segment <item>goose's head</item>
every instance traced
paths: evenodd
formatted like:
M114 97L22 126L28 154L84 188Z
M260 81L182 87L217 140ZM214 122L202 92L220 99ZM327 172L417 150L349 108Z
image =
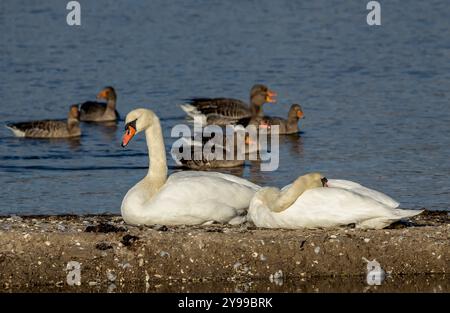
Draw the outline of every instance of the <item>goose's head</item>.
M112 100L116 100L117 96L114 88L110 86L103 88L98 94L97 97L98 100L104 100L108 101Z
M288 115L288 119L292 119L297 120L301 119L305 117L302 108L299 104L293 104L290 109Z
M122 147L126 147L133 137L138 133L145 130L151 126L156 116L151 110L140 108L141 109L136 109L128 113L125 120L125 132L123 136L122 143Z
M250 94L251 103L261 106L265 103L272 103L276 102L275 96L276 98L277 94L276 93L270 90L267 86L261 84L257 84L252 87Z
M76 104L72 105L71 104L70 109L68 115L68 120L71 121L79 121L80 116L79 111L78 105Z

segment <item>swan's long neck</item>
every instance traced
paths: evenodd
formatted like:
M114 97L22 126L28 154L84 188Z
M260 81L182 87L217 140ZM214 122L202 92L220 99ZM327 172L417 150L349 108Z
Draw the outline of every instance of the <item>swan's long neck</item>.
M145 132L148 150L149 158L149 170L147 175L145 179L151 182L154 188L160 188L166 182L168 169L167 168L166 154L161 126L158 118L154 116L150 127L147 128Z
M280 192L276 196L276 198L269 201L268 206L271 211L276 212L280 212L285 210L291 206L297 199L299 197L308 189L310 189L307 179L303 176L297 179L290 187Z
M135 125L141 129L145 129L145 133L148 150L149 160L149 169L147 175L132 188L127 193L123 200L121 208L122 216L127 223L134 224L141 224L147 218L153 214L151 208L151 203L149 203L152 199L160 190L164 185L167 179L167 168L165 148L161 126L159 120L155 114L149 110L143 109L138 109L131 112L135 115L126 119L137 121Z

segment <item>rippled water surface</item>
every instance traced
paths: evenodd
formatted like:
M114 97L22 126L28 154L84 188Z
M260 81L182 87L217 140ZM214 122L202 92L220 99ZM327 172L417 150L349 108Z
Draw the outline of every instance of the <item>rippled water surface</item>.
M104 85L114 85L118 94L118 110L122 116L135 107L149 107L160 116L165 134L167 151L173 141L170 137L171 126L184 122L184 114L178 107L184 98L199 96L228 96L247 100L250 87L255 83L265 83L278 92L279 103L266 105L266 113L285 116L291 103L301 103L306 115L300 136L286 136L280 139L280 166L276 172L260 172L258 164L249 163L243 168L231 171L259 184L283 186L307 171L321 171L328 177L354 180L389 194L401 202L403 207L448 210L450 206L450 35L449 2L445 0L404 2L392 1L382 3L382 27L369 27L366 23L366 1L169 1L82 1L82 27L66 26L66 1L55 0L40 2L1 0L0 5L0 123L45 118L64 118L70 104L92 99ZM121 200L128 189L145 174L148 161L144 138L140 136L125 150L119 146L123 124L122 120L116 127L82 124L83 136L78 140L27 140L16 138L4 127L0 127L0 214L35 214L119 212ZM175 164L170 158L169 163L172 172Z

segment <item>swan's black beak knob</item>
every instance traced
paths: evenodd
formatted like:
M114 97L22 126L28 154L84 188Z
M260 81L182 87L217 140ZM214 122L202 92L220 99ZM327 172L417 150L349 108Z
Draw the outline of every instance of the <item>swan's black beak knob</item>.
M121 145L122 147L126 147L130 141L135 135L136 133L136 121L132 121L132 122L126 124L125 127L125 132L122 139L122 143Z
M321 180L323 187L328 187L328 183L327 185L328 179L325 177L324 176Z

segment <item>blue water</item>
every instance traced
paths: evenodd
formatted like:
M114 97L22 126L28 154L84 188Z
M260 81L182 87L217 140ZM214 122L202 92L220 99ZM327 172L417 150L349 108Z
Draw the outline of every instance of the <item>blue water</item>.
M64 118L70 104L94 99L98 91L106 85L114 85L118 94L118 110L122 116L137 106L151 108L160 116L165 131L167 151L174 139L170 138L171 126L184 122L184 114L177 106L185 98L199 96L228 96L247 100L250 87L255 83L264 83L277 92L279 103L265 106L266 114L285 116L291 103L302 103L306 117L301 123L302 135L281 137L280 168L273 172L260 172L258 164L247 163L244 168L229 171L263 185L283 186L305 172L320 171L330 178L350 179L389 194L408 208L450 209L450 2L445 0L425 1L382 1L382 27L369 27L366 23L366 1L221 1L217 0L199 1L82 1L82 27L69 27L66 23L66 1L49 0L42 3L20 0L1 0L0 5L0 123L47 118ZM27 140L16 138L4 127L0 127L0 214L119 213L122 197L146 172L148 161L144 139L141 135L125 150L119 146L123 125L122 120L115 128L82 123L83 137L74 141ZM175 162L168 160L173 172Z

